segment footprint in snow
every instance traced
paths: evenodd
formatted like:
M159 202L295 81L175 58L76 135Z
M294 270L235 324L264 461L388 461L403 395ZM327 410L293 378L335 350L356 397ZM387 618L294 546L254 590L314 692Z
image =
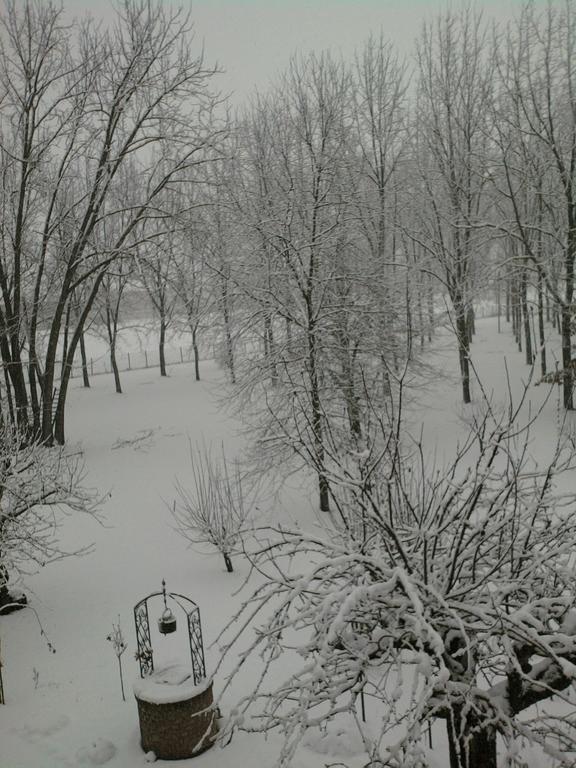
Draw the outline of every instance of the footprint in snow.
M83 765L92 765L96 766L103 765L110 761L116 755L117 749L113 743L105 739L97 738L89 746L80 748L76 753L76 757L79 763Z

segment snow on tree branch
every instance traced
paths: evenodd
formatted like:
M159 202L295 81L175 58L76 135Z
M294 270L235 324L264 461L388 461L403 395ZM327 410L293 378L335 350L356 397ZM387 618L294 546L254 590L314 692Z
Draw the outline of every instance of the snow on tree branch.
M3 427L0 431L0 589L6 590L7 583L28 572L31 567L42 566L66 556L88 553L91 548L89 544L70 551L61 548L58 539L58 531L65 517L73 512L85 513L97 519L97 512L100 500L97 494L85 485L85 470L82 457L64 448L52 448L30 443L16 431Z
M262 672L248 693L241 698L227 724L228 734L239 728L264 731L278 727L285 736L285 748L277 764L286 766L305 730L341 712L353 710L361 690L377 700L381 732L368 751L384 765L418 765L408 760L427 722L445 720L452 755L468 768L495 764L495 733L499 733L510 746L517 737L539 742L544 749L553 749L541 719L538 728L528 728L515 718L519 712L568 688L576 670L575 572L573 555L576 533L573 496L559 493L556 478L574 466L574 447L570 441L559 441L543 469L530 458L531 420L519 427L521 415L512 406L500 413L486 403L464 443L444 467L425 461L426 449L421 441L398 443L387 434L379 436L381 449L348 456L332 467L330 482L344 516L325 519L315 534L275 527L259 533L249 555L261 582L219 639L225 660L234 647L240 658L225 687L232 685L246 658L258 654ZM487 762L473 762L484 751ZM295 670L279 682L285 669Z

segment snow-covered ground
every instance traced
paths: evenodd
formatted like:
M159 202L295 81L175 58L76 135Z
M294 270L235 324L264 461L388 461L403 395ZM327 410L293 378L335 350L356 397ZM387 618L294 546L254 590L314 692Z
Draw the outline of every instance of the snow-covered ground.
M136 647L132 608L141 598L160 589L162 577L170 589L187 595L200 605L208 668L213 667L219 650L211 644L237 607L242 596L236 593L246 575L246 565L236 557L234 574L227 574L220 556L191 550L174 530L168 505L174 497L174 478L186 481L189 465L189 441L224 442L228 455L241 455L244 446L239 424L230 419L213 393L222 377L215 363L203 363L204 381L194 382L192 365L173 366L169 377L161 380L157 370L132 371L123 375L124 395L115 395L111 376L94 377L91 389L83 389L75 379L67 419L68 440L84 450L89 483L105 495L102 525L76 514L68 519L61 532L64 546L73 547L93 541L94 549L88 556L59 561L27 579L26 591L56 652L50 654L32 611L25 610L0 619L0 632L6 705L0 708L0 768L68 768L74 766L106 765L110 768L136 768L147 763L140 747L136 705L131 684L139 678L134 652ZM454 374L418 388L411 410L411 421L437 449L439 456L451 449L471 411L461 406L453 343L448 338L437 350L433 365ZM529 372L508 331L498 335L495 317L479 321L472 356L487 392L504 393L508 387L504 359L508 365L512 392L518 393ZM322 768L327 764L361 766L351 724L342 719L326 733L309 733L294 762L294 768ZM199 768L273 766L280 739L241 734L226 747L213 749L179 765ZM314 521L313 488L304 477L300 487L294 479L278 501L259 511L264 519ZM534 453L545 456L551 448L558 430L558 407L555 387L534 432ZM107 637L119 617L129 649L123 657L128 701L121 700L116 658ZM177 639L154 637L156 667L178 655ZM540 406L550 387L530 387L533 409ZM440 727L434 745L438 765L445 764ZM234 691L221 703L224 711L233 705ZM369 715L377 717L376 705L371 703Z

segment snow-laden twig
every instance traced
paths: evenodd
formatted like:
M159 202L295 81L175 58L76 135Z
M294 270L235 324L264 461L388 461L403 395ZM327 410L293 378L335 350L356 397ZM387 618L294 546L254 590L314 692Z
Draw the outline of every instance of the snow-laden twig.
M278 764L287 766L305 730L355 706L361 690L378 702L379 737L369 758L387 765L416 749L426 724L443 719L455 750L465 751L482 742L491 751L497 731L512 750L517 739L530 739L532 731L516 717L523 710L569 688L576 668L576 624L572 609L576 594L576 521L572 496L556 492L556 477L574 466L574 448L569 440L552 447L549 463L539 468L530 458L532 416L521 426L521 413L513 406L507 409L483 408L471 423L469 436L445 467L427 464L422 444L406 451L383 439L384 452L348 454L341 460L341 484L333 483L346 522L325 520L315 533L281 527L256 530L247 552L260 583L219 640L225 659L236 649L237 660L223 688L227 692L248 658L259 657L261 672L230 714L223 733L230 735L238 728L257 731L282 730L286 743ZM552 740L543 735L543 719L533 738L544 750L554 751ZM379 459L367 478L366 461L378 454Z
M112 624L112 631L106 638L111 644L118 661L122 698L126 702L125 696L122 665L122 660L121 658L127 647L120 624L120 618L118 615L118 622Z

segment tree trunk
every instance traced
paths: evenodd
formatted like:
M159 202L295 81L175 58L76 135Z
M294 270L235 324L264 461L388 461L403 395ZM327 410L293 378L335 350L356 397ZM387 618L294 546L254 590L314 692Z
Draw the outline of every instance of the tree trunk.
M575 272L574 274L574 263L576 256L576 222L574 218L574 199L571 199L570 211L568 221L570 226L568 234L568 243L565 258L565 278L564 301L561 312L562 357L564 370L563 383L563 402L566 410L573 410L574 373L571 365L572 351L571 339L572 335L572 328Z
M475 321L475 315L474 308L471 303L467 311L467 328L469 344L471 344L474 336L476 332Z
M538 324L539 334L540 354L541 376L544 377L547 372L547 364L546 355L545 336L544 313L543 283L541 274L539 270L538 275L537 290L538 312Z
M55 439L58 444L63 445L65 441L65 409L68 386L75 353L85 323L106 272L102 271L97 276L93 283L88 298L78 319L68 348L66 364L62 368L62 372L58 394L54 423L52 423L53 389L48 390L46 381L50 382L51 387L54 380L54 356L47 353L46 362L46 373L43 384L44 396L49 398L49 402L43 402L43 414L42 435L43 441L50 446Z
M434 299L432 282L432 278L428 275L427 286L427 293L428 315L428 340L430 344L432 341L435 320L434 315Z
M362 431L361 416L358 398L356 392L355 379L354 374L357 349L350 351L350 341L346 332L341 331L337 335L338 343L342 352L342 389L347 411L349 425L351 434L354 440L359 440L362 436Z
M48 446L54 445L54 417L53 410L56 364L59 336L62 325L62 319L65 310L67 298L64 285L52 319L45 358L44 373L42 381L42 416L41 439L44 444ZM69 372L63 359L61 374L62 381L67 379ZM61 418L63 436L63 423L64 417L63 412Z
M525 344L525 356L526 364L530 366L534 363L534 358L532 348L532 338L530 326L530 319L528 310L527 293L527 286L526 269L522 269L520 290L521 294L520 296L521 300L523 320Z
M325 512L330 512L329 491L329 486L326 477L323 473L319 473L318 477L319 483L319 499L320 511Z
M54 401L54 391L51 386L48 386L48 380L46 375L43 382L42 397L42 416L41 439L42 443L48 446L52 446L54 441L53 405ZM53 373L49 381L53 382L54 378Z
M456 303L456 326L458 349L462 388L463 403L468 404L471 402L470 379L469 350L469 337L465 310L463 305Z
M515 339L519 352L522 352L523 346L522 337L523 333L522 326L522 306L520 286L515 281L512 287L512 298L513 328Z
M272 385L276 385L278 382L278 373L275 358L276 354L275 343L271 319L267 313L264 320L264 328L265 350L267 350L267 354L266 354L270 368Z
M13 596L10 592L8 587L9 579L9 574L6 568L2 564L2 554L0 551L0 614L6 614L11 613L25 607L27 604L27 599L25 595ZM0 660L0 667L1 665L1 658Z
M574 378L571 365L571 307L564 305L561 308L561 326L562 348L563 382L563 403L566 410L573 410L573 388Z
M359 406L355 391L352 389L353 385L352 384L345 394L346 405L350 430L353 437L358 440L362 437L362 429Z
M165 348L166 326L165 318L162 313L160 321L159 353L160 371L160 376L166 377L167 375L165 357Z
M121 394L122 390L120 377L119 370L117 363L116 354L116 346L115 342L110 344L110 357L111 367L114 375L115 387L116 393Z
M420 348L423 349L425 345L425 330L424 326L423 305L423 296L421 291L419 288L418 293L418 316L419 332Z
M11 425L15 425L15 414L14 409L11 389L11 385L7 368L3 365L5 383L6 387L8 407L8 411Z
M510 289L510 315L511 319L512 331L514 338L517 344L518 337L516 324L517 318L514 287L511 284Z
M11 601L8 588L6 584L0 584L0 612L2 612L2 608L12 602Z
M497 768L496 732L489 727L482 728L478 725L465 721L460 711L455 707L451 716L447 720L447 730L449 746L449 762L450 768Z
M64 393L60 388L56 402L56 408L54 412L53 423L53 440L59 445L64 445L65 441L65 404L67 389L68 377L64 377L63 383L65 380L64 389Z
M40 383L36 366L37 362L36 353L32 341L30 344L28 370L28 376L30 395L30 399L32 414L32 419L33 423L32 428L35 440L40 435L41 425L40 406L40 402L38 394L38 386Z
M105 313L107 332L109 344L109 352L111 368L114 376L116 393L121 394L122 392L120 377L116 357L117 325L117 315L114 314L110 305L108 294L106 297L106 313ZM83 331L79 336L80 344L82 344L83 336Z
M87 357L86 353L84 333L82 332L80 336L80 343L81 361L82 367L83 385L86 389L90 387L90 382L88 372Z
M67 356L68 348L68 343L70 324L71 310L71 306L69 302L66 309L65 317L64 326L62 337L62 350L61 373L61 379L66 365Z
M222 306L226 347L226 363L229 370L232 384L236 384L235 370L234 353L231 326L227 277L222 274L221 281L221 292Z
M194 356L194 360L195 380L200 382L200 369L199 350L197 342L197 331L194 326L192 329L192 344Z
M319 487L319 500L320 510L324 512L330 511L329 496L329 488L324 468L325 458L321 405L316 354L316 339L311 316L311 309L308 305L308 318L311 326L308 332L308 369L310 383L311 423L313 433L312 438L314 446L315 459L317 467Z
M29 434L28 401L28 395L24 377L22 362L18 351L16 357L13 350L12 350L11 361L9 367L9 371L14 399L14 407L16 422L18 428L22 434Z
M232 573L233 572L233 568L231 559L228 553L226 552L222 552L227 572Z

